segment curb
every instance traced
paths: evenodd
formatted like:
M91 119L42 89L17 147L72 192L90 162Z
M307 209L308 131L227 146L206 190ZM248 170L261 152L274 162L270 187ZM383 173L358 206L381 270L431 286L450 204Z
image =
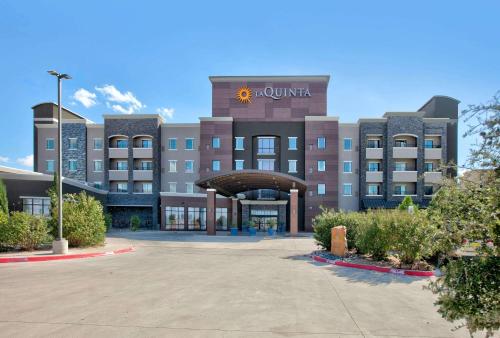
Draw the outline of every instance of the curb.
M311 255L312 259L315 261L344 267L360 269L385 273L389 273L398 275L402 275L422 277L428 277L435 276L435 271L424 271L412 270L398 269L386 267L381 267L370 265L360 264L347 262L339 260L330 260L320 256L315 255Z
M0 264L3 263L31 262L51 261L62 260L66 260L88 258L95 257L108 256L122 254L131 252L135 251L133 247L130 247L122 249L107 252L85 253L77 254L59 255L49 256L51 255L45 256L11 257L0 257Z

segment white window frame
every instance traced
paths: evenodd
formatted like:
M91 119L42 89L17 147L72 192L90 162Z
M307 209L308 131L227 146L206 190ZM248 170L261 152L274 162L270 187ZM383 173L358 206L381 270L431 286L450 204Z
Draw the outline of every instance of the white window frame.
M177 171L177 160L168 160L169 164L169 172L172 173L176 173Z
M367 171L370 172L380 172L380 162L374 161L368 161L368 167ZM370 164L372 164L372 163L377 165L378 166L378 170L376 171L370 171Z
M352 183L344 183L343 186L343 196L352 196ZM346 194L346 190L345 192L346 187L350 187L350 194Z
M171 151L177 151L178 147L178 145L177 138L168 138L168 150ZM175 141L175 148L171 148L171 141Z
M102 151L104 146L104 143L103 138L94 138L93 141L93 150L96 151ZM96 148L96 140L100 140L101 142L101 148Z
M117 161L116 162L116 169L113 170L127 171L129 169L128 162L127 160L119 160ZM119 163L125 163L126 165L126 169L119 169Z
M152 182L144 182L142 184L141 183L142 193L149 194L153 193L152 192L153 186L152 187ZM149 191L145 191L144 186L147 185L151 186L151 189Z
M185 141L184 145L185 147L184 147L186 151L194 151L195 149L195 138L191 137L187 137L186 139L185 137ZM191 149L186 147L188 139L189 140L192 140L192 145L193 147Z
M343 161L343 173L345 173L349 174L353 173L352 162L353 161ZM349 164L349 167L350 171L346 171L345 168L346 170L345 165L348 164Z
M54 151L55 149L55 139L53 138L46 138L46 145L45 149L48 151ZM51 140L53 144L53 148L49 148L47 147L48 145L49 140Z
M325 150L326 148L326 137L322 136L321 136L317 138L317 149L321 150ZM320 139L323 139L324 141L324 147L320 147Z
M185 183L186 187L186 193L188 193L193 194L194 192L194 183L192 182L187 182ZM189 190L188 187L191 187Z
M169 192L176 193L177 191L177 182L168 182L169 188ZM171 188L174 187L174 189Z
M343 141L343 150L346 151L350 151L348 152L352 151L353 145L353 139L351 138L344 138ZM350 149L346 149L345 144L346 140L350 140Z
M288 137L288 150L298 150L298 137ZM290 142L292 138L293 139L295 140L295 148L291 148L290 146Z
M93 172L102 172L103 170L103 160L93 160ZM96 163L97 163L100 162L101 164L101 170L96 170Z
M78 146L77 141L78 143L78 138L68 138L69 142L68 146L68 150L78 150ZM77 147L73 148L71 147L72 141L73 139L75 143L75 145Z
M240 160L238 159L234 161L235 163L235 170L240 170L244 170L244 160ZM237 163L241 163L242 167L241 169L238 169L237 164Z
M78 161L75 159L68 159L68 171L70 172L74 172L78 171ZM75 163L75 168L73 171L71 168L71 163Z
M46 160L46 172L53 173L55 172L55 160ZM49 162L52 163L53 170L49 170Z
M266 156L272 156L276 154L275 149L276 151L276 137L272 136L261 136L257 137L257 155ZM273 146L273 148L272 152L268 153L259 151L259 141L261 140L272 140Z
M129 187L128 182L118 182L116 186L116 192L119 193L128 193L128 189ZM121 185L125 185L126 187L126 191L118 191L119 189L117 188Z
M244 143L245 137L235 137L235 151L244 151L245 149ZM238 148L238 140L241 140L242 144L242 148Z
M425 170L427 169L427 164L430 163L432 167L432 171L430 171L431 172L434 172L434 163L432 162L424 162L424 172L429 172L429 171Z
M318 183L317 186L317 195L320 196L325 196L326 194L326 184L324 183ZM323 193L320 193L320 187L324 188L323 189Z
M317 171L320 172L326 172L326 160L317 160ZM323 168L320 168L320 163L323 163L324 164Z
M214 149L220 149L221 147L221 138L218 136L213 136L211 140L211 148ZM217 147L214 147L214 141L218 139L217 144L218 142Z
M221 170L221 161L219 160L212 160L211 167L212 172L220 172ZM218 163L218 168L216 171L214 168L214 164L217 163Z
M184 169L185 169L185 173L194 173L194 160L185 160L185 164ZM186 163L191 163L191 168L189 171L186 166L188 164Z
M368 184L367 186L368 190L367 192L367 196L382 196L378 193L379 191L379 189L380 185L378 184ZM377 189L377 194L370 194L370 188L371 186L375 186Z
M259 159L257 160L258 164L258 170L267 171L275 171L276 166L275 165L276 162L275 159ZM260 169L259 168L261 167L260 163L264 163L261 161L266 161L266 162L268 161L273 163L273 168L272 170Z
M295 173L299 172L297 170L297 162L299 161L295 160L288 160L288 173ZM294 165L294 170L291 170L291 166L292 162Z
M407 192L407 188L406 184L395 184L394 186L394 190L395 190L397 189L395 189L398 185L399 186L402 188L400 192L401 192L400 194L396 194L395 191L394 192L393 190L393 195L396 196L404 196L408 195Z

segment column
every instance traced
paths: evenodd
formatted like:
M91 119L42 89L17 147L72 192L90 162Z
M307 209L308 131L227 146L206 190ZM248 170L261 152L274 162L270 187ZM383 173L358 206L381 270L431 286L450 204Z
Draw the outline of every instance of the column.
M230 225L234 228L237 228L238 226L238 199L236 198L232 198L232 212L231 221L232 225Z
M290 235L294 236L298 234L298 189L291 189L290 192Z
M207 235L216 235L216 190L214 189L207 189L207 220L206 218L207 224Z

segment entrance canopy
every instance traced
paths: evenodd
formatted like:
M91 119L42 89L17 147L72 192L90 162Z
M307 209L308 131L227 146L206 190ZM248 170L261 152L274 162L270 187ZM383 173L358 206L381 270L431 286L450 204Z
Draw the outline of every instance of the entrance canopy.
M248 191L262 189L271 189L286 192L288 192L292 189L297 189L300 195L304 194L307 188L305 181L293 176L287 174L271 171L266 171L251 169L245 169L247 170L230 171L213 175L195 182L196 185L204 189L212 188L216 190L218 194L228 197L236 196L236 194Z

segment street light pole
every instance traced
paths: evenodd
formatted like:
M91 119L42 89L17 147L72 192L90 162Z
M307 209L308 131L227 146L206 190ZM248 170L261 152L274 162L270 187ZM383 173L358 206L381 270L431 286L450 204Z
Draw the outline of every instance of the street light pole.
M53 254L68 254L68 242L63 237L63 201L62 178L62 161L62 106L61 102L62 90L62 79L72 79L69 75L65 74L61 74L52 70L47 72L50 74L57 77L58 87L58 153L57 158L58 162L57 179L58 208L58 235L57 239L53 243Z

